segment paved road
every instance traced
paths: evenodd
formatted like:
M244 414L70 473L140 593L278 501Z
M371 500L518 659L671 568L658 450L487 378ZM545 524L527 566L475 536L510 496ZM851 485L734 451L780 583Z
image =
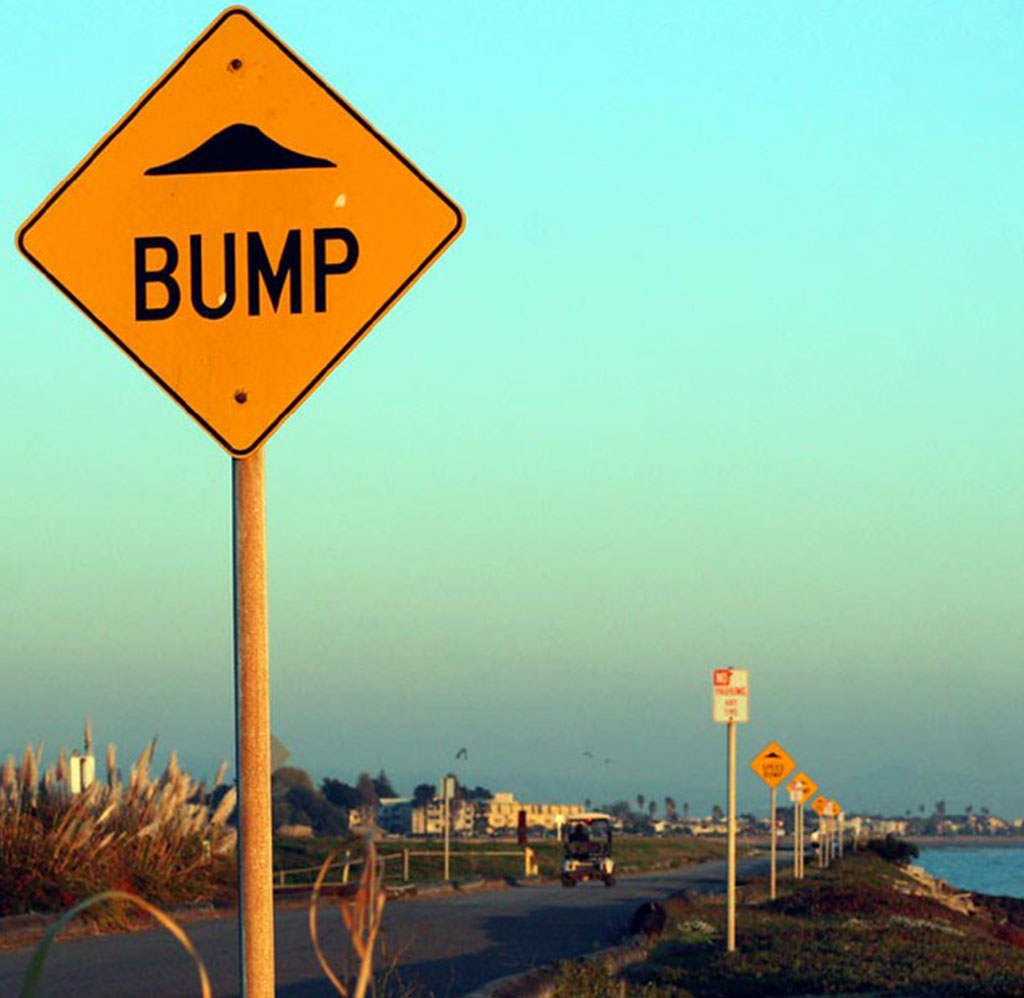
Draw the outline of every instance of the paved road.
M437 998L454 998L492 979L617 943L638 903L686 888L711 893L724 890L724 864L719 862L621 879L613 889L590 883L571 889L545 884L392 902L385 910L384 944L397 958L397 971L405 982L421 984ZM57 943L46 965L40 998L172 998L199 994L197 978L186 955L166 932L148 931ZM329 998L336 995L319 970L309 941L306 909L283 909L276 916L277 998ZM192 922L185 927L208 967L218 998L238 997L236 921L231 917ZM0 952L0 996L17 996L30 951ZM340 916L324 906L320 917L326 952L341 953ZM740 863L741 876L767 873L767 859L752 859Z

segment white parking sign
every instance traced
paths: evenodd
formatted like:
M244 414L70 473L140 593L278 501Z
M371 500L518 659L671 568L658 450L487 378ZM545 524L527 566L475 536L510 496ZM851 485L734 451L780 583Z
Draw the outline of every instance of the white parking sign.
M716 668L713 672L713 721L724 723L733 722L743 723L749 721L749 696L748 669Z

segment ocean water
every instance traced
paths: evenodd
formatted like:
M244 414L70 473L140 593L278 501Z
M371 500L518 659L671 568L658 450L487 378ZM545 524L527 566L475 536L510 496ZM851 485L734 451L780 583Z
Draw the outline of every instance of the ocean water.
M1024 847L957 847L931 848L921 847L919 859L912 861L930 873L945 880L955 887L996 895L1006 895L1024 898Z

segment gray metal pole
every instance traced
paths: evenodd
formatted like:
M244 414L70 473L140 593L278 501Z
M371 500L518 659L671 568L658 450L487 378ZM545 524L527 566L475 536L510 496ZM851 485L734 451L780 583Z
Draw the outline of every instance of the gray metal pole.
M798 830L797 837L797 853L798 879L804 879L805 858L804 853L804 814L802 797L802 793L796 805L797 809L797 826Z
M770 884L770 895L773 900L777 897L777 858L776 825L777 795L777 787L772 787L770 791L771 804L770 811L770 849L771 861Z
M246 998L274 998L274 946L270 764L270 732L265 520L264 464L262 448L246 458L232 460L236 730L236 767L239 795L238 835L239 929L241 994Z
M447 785L445 785L444 794L444 806L443 810L444 820L444 879L446 882L450 880L450 838L451 810L450 801L447 795Z
M736 947L736 763L736 723L729 720L727 736L728 748L728 864L727 899L727 952L734 952Z
M791 799L793 806L793 880L799 879L799 822L797 810L797 805L795 801L795 795L791 795Z

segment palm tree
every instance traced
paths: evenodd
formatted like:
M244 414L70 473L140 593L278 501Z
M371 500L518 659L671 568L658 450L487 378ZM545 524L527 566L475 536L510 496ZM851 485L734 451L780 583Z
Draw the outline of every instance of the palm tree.
M690 811L690 805L688 801L683 801L683 815L684 819L688 819Z
M653 800L648 803L648 809L649 815L652 820L654 819L656 814L658 805L656 801Z
M638 810L642 813L644 809L645 799L646 801L645 795L641 793L638 793L636 799L638 807Z
M677 807L675 799L670 796L666 796L664 801L666 817L670 820L675 820L677 816Z
M587 811L591 810L592 803L589 797L585 799L584 803Z

